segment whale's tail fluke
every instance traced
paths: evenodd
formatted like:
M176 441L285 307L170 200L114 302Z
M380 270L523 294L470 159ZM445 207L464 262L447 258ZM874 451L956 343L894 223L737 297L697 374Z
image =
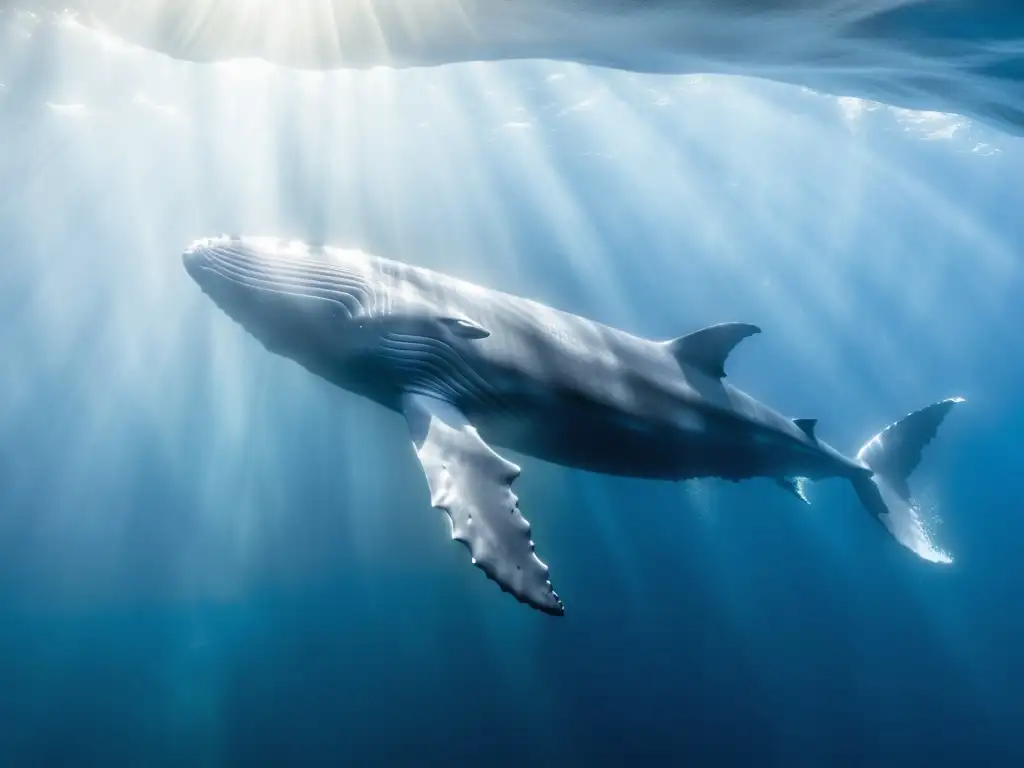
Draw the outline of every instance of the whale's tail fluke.
M935 435L940 424L954 405L964 402L964 398L956 397L943 400L921 409L886 427L861 447L857 454L857 460L873 471L873 475L855 477L853 481L857 494L865 508L877 518L897 541L923 558L935 562L951 562L949 556L935 547L928 537L911 496L907 480L920 461L923 449Z

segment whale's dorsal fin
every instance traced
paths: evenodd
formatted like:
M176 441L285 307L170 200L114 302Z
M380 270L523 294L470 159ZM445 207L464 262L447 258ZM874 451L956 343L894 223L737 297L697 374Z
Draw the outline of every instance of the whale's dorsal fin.
M817 419L800 418L800 419L793 419L794 424L799 428L812 440L816 440L815 429L817 423Z
M746 337L759 333L761 329L755 325L744 323L723 323L705 328L667 342L673 355L680 363L690 365L715 378L725 378L724 367L727 357L738 343Z
M510 487L520 473L520 468L499 455L486 443L461 411L448 402L420 394L406 393L402 399L402 405L417 454L427 478L432 506L447 511L452 527L452 538L462 542L470 551L473 563L502 588L522 602L551 615L564 615L563 605L548 579L549 568L535 555L530 523L519 512L518 499Z

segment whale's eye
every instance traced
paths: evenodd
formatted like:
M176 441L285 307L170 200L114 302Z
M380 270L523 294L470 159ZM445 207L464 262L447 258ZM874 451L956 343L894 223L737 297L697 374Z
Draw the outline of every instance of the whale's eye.
M491 334L487 330L475 323L467 319L459 317L444 317L439 319L453 333L461 337L471 339L478 339L485 338Z

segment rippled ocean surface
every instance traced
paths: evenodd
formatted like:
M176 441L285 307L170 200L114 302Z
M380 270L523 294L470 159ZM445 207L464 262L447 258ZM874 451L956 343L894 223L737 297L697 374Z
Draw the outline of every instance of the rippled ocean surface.
M958 19L956 43L904 9L873 39L929 38L943 71L910 105L892 90L858 91L824 75L802 83L707 72L644 72L561 59L458 61L430 68L292 68L225 50L202 61L39 2L0 8L0 691L0 766L497 765L1019 765L1024 639L1021 597L1024 263L1024 147L1011 118L1022 113L1020 26L1011 4L989 1ZM521 457L516 491L567 611L559 620L522 607L471 566L430 499L402 419L332 387L265 349L203 298L182 268L180 252L192 239L222 232L271 235L356 247L541 301L652 338L670 338L719 321L751 321L764 329L729 358L732 382L790 416L817 418L821 437L850 453L880 427L938 398L962 394L968 402L948 418L911 481L933 544L953 562L929 564L896 545L839 480L811 485L809 508L767 481L663 483L589 475Z

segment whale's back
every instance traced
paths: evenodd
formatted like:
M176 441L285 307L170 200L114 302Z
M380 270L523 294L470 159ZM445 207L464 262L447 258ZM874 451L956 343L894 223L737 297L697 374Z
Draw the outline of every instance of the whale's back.
M416 266L380 259L379 268L391 299L390 311L398 313L428 309L439 314L463 317L486 330L489 335L472 343L499 386L524 390L521 394L541 389L632 411L652 406L664 397L666 387L674 391L686 386L686 375L662 344L593 320L525 298Z

